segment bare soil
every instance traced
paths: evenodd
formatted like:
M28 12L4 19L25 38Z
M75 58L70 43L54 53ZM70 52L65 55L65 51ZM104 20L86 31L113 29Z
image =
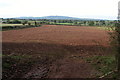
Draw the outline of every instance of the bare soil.
M22 63L17 66L13 66L16 63L12 64L12 67L10 74L6 74L7 69L3 69L3 77L7 78L9 77L13 78L17 77L22 78L93 78L99 75L101 75L101 73L94 69L91 64L85 61L86 58L91 56L100 55L107 55L110 53L109 36L107 33L107 31L101 30L95 27L75 26L71 26L53 25L44 25L41 27L30 28L18 30L4 31L2 32L3 38L2 37L3 41L2 40L3 46L3 55L12 56L28 56L27 58L29 59L23 58L24 59L18 61L18 63ZM33 62L28 66L29 65L24 65L24 61L27 61L25 60ZM3 62L6 62L6 58L3 57ZM28 69L24 68L24 66L30 67ZM20 70L22 71L15 72L15 70ZM32 57L28 58L30 55Z

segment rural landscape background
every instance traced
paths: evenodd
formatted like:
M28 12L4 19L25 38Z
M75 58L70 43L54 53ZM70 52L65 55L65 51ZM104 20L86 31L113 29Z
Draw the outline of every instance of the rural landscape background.
M97 8L93 15L96 15L96 16L89 16L85 13L87 17L78 17L79 13L74 13L75 9L81 10L81 7L77 6L73 8L71 8L71 13L70 15L69 13L69 9L67 13L68 6L71 6L72 2L69 3L67 7L65 7L66 3L61 2L59 3L63 3L63 5L60 9L56 4L59 4L56 2L49 2L54 5L56 5L59 10L63 11L62 15L61 15L56 11L55 13L56 8L52 9L53 6L49 8L49 4L47 2L48 6L47 7L38 9L42 4L37 6L38 14L39 12L40 18L36 13L37 11L32 10L36 8L37 7L32 7L31 13L29 15L24 9L21 5L21 8L18 6L21 4L25 5L22 2L17 6L8 1L8 3L4 1L1 3L5 3L7 4L7 6L11 7L11 10L17 9L12 7L15 6L23 10L21 11L25 11L24 14L15 14L19 11L14 11L15 13L11 13L9 12L12 12L8 10L9 13L5 14L4 15L2 11L1 13L1 19L2 23L0 24L1 29L0 31L2 34L2 69L2 77L5 78L9 79L16 78L116 78L119 76L116 74L117 68L117 63L116 59L117 55L117 50L116 46L117 42L116 39L115 34L117 19L117 15L111 15L111 13L107 15L109 16L104 15L101 19L99 15L98 18L96 18L97 14ZM50 15L53 12L52 16L46 15L42 15L47 12L43 10L48 10ZM115 6L119 2L116 0L113 7L118 10ZM112 0L108 2L108 6L112 4ZM25 4L29 6L31 6L30 5L33 0L31 0L29 4ZM88 11L88 14L92 14L91 11ZM110 8L106 8L102 10L108 9L108 13ZM29 8L25 7L28 11L29 13ZM4 6L0 6L5 9L6 7ZM65 16L64 17L64 13L69 15ZM100 14L108 14L104 12ZM77 16L71 16L71 14L73 15L77 15ZM34 16L32 17L27 17L32 15ZM38 0L35 0L37 1L33 3L37 3ZM79 4L85 3L81 1L81 3ZM63 7L64 7L66 11L64 11ZM8 5L9 4L7 3L11 4L12 6ZM79 1L75 2L77 4L78 2ZM89 9L93 10L90 7ZM10 1L14 1L16 0L12 0ZM105 6L104 4L103 2L103 6ZM100 8L100 6L96 7Z

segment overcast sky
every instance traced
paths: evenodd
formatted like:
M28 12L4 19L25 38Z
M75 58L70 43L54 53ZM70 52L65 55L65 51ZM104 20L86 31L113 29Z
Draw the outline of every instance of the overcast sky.
M118 14L118 1L120 1L120 0L0 0L0 17L3 18L10 17L8 18L13 17L21 17L25 16L29 17L30 16L34 17L49 16L56 16L54 15L61 16L67 16L74 17L85 18L108 19L116 19Z

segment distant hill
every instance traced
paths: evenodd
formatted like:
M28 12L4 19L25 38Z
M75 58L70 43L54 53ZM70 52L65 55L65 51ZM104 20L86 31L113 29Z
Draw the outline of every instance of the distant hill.
M83 18L70 17L66 16L45 16L43 17L17 17L14 19L47 19L60 20L103 20L101 19L95 19Z

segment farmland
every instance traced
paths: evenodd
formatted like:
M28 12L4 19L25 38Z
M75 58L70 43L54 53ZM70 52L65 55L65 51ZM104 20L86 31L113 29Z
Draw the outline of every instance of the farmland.
M94 21L90 20L74 20L70 19L72 20L67 19L69 20L65 19L61 20L63 19L2 19L2 23L3 21L2 25L1 23L2 31L11 30L15 30L34 27L39 27L43 25L59 25L74 26L92 26L97 27L101 29L109 30L113 30L112 29L111 27L114 27L116 22L116 20L111 20L113 21L107 20L92 20Z
M101 76L110 71L114 69L115 69L115 60L114 56L113 51L109 43L109 38L108 31L95 27L87 26L77 26L57 25L44 25L40 27L22 29L16 30L4 31L2 32L3 36L3 65L3 78L93 78ZM111 60L109 62L108 58L109 59ZM92 65L96 65L95 67Z
M21 26L23 24L2 24L1 26L3 27L10 26Z

